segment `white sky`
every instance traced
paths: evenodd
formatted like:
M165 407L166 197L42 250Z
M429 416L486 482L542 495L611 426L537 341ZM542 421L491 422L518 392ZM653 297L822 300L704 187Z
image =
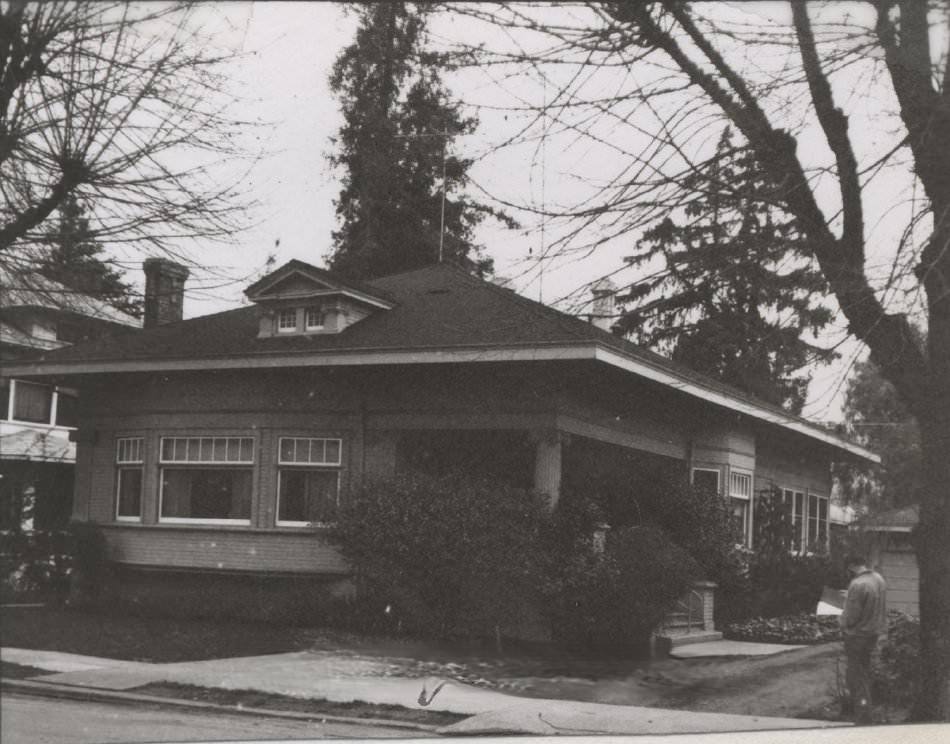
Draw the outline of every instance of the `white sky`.
M197 259L208 270L194 272L184 308L188 317L237 307L243 300L242 289L257 276L272 253L278 266L292 257L322 265L335 225L333 202L340 187L325 158L341 122L337 103L328 90L327 79L336 54L353 39L355 20L339 3L233 2L206 5L200 10L209 27L216 30L214 41L246 56L229 71L237 94L242 97L239 112L243 118L266 123L249 134L248 146L269 152L252 170L244 186L261 204L252 216L257 225L238 236L230 246L205 249ZM478 160L472 170L473 181L509 199L541 204L542 194L548 207L570 199L574 175L594 172L612 156L588 145L559 148L549 143L541 154L531 144ZM497 273L515 278L515 287L532 298L553 302L601 276L617 270L628 250L616 244L579 259L548 264L540 282L536 267L525 274L525 259L536 256L545 238L530 217L523 230L514 232L486 226L478 237L495 260ZM805 414L818 419L839 419L845 374L860 346L848 342L841 362L816 373ZM480 110L481 127L475 135L458 140L456 148L461 154L477 157L512 133L517 123L498 111ZM498 102L506 98L483 72L473 71L449 80L454 93L467 102ZM442 20L433 30L440 36L451 37L471 32L460 23ZM762 17L781 10L777 4L765 3L754 7ZM868 214L885 214L887 201L875 205L873 194ZM879 101L857 101L858 106L872 114Z

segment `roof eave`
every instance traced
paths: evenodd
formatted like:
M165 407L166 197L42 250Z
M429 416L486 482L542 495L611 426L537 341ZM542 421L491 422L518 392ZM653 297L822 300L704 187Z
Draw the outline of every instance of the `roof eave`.
M188 371L212 369L254 369L319 366L365 366L403 364L587 360L597 361L676 389L686 394L800 434L872 463L881 463L878 455L858 445L848 442L803 421L704 385L599 342L582 342L501 346L436 347L419 349L380 348L346 349L316 352L309 350L280 353L269 352L252 355L153 360L107 360L76 362L37 361L14 364L6 371L8 376L60 376L130 372Z

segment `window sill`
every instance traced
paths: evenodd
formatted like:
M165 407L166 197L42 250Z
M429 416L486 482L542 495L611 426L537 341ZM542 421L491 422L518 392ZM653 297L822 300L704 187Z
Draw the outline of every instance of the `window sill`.
M96 527L140 530L147 531L187 531L210 532L219 534L226 533L234 533L268 535L284 535L321 534L328 530L329 526L293 527L253 527L249 525L241 525L230 522L226 524L213 524L188 522L184 523L168 523L167 521L158 523L146 523L139 521L113 521L106 523L96 523Z
M159 524L183 525L208 526L251 526L251 521L248 519L231 519L227 518L215 519L185 518L159 518Z

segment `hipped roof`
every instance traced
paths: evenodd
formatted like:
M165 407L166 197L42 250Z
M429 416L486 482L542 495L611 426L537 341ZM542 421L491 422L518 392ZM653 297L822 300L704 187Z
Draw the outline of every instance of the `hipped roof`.
M869 461L880 461L876 455L786 411L626 341L581 320L477 278L455 266L440 264L365 282L364 287L394 301L392 309L376 311L338 334L294 335L258 338L259 310L254 305L81 344L41 355L36 361L17 365L16 375L63 375L129 371L417 363L589 359L599 361L783 428L790 429Z

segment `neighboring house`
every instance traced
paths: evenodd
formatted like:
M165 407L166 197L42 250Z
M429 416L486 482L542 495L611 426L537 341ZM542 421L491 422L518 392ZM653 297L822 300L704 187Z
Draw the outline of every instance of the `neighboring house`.
M443 264L358 284L293 260L247 288L249 306L74 346L16 366L16 374L34 381L67 383L80 389L80 427L74 518L102 525L114 559L124 567L123 591L146 585L172 602L197 585L190 598L229 607L271 606L347 586L349 568L325 535L339 508L361 482L409 468L445 469L463 467L547 494L552 508L561 496L604 482L621 483L633 494L664 472L680 472L725 494L748 542L752 534L757 494L778 487L785 494L803 543L828 541L832 460L878 461L875 455L820 428L581 321ZM228 576L257 577L248 582L227 581ZM165 262L161 271L179 270Z
M70 517L76 447L69 434L77 428L77 390L66 381L38 382L10 377L5 370L13 363L117 330L140 327L140 322L105 303L36 274L22 276L0 266L0 432L0 529L51 529L65 527Z
M887 583L887 605L889 609L919 616L919 571L911 534L919 522L919 506L914 505L893 509L861 519L858 526L869 536L869 561L884 577Z

